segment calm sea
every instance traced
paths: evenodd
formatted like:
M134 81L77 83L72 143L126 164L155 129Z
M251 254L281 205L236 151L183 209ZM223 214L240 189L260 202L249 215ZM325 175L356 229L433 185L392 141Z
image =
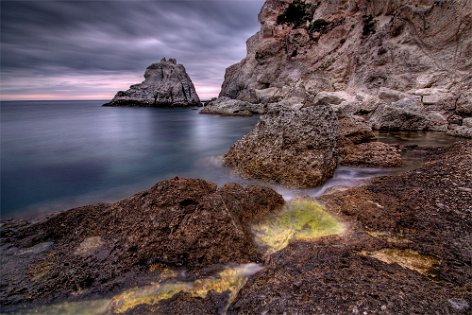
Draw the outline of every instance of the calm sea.
M225 153L233 142L249 131L256 123L258 118L225 117L199 114L197 110L186 109L130 108L100 107L105 101L36 101L32 102L1 102L1 218L60 210L94 202L113 201L147 188L159 180L175 176L207 179L220 184L239 179L222 166L218 157Z

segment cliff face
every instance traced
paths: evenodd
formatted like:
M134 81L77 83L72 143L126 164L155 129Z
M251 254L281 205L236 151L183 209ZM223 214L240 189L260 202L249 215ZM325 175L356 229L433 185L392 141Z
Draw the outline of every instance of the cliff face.
M159 63L155 63L147 67L144 75L145 79L142 83L130 86L130 89L126 91L119 91L110 103L104 104L108 106L200 106L200 101L194 86L183 65L177 64L175 59L166 60L164 57Z
M429 106L427 116L430 112L443 115L434 117L434 126L451 124L462 125L462 119L471 115L472 63L472 2L467 0L442 1L436 0L380 0L376 1L360 0L329 0L325 1L309 0L267 0L259 15L261 30L247 41L247 56L239 63L228 67L220 95L254 103L270 103L288 99L288 104L300 103L308 106L319 101L319 93L324 91L345 93L333 103L338 104L346 100L364 102L364 112L371 112L381 103L389 104L405 97L414 97L421 106Z

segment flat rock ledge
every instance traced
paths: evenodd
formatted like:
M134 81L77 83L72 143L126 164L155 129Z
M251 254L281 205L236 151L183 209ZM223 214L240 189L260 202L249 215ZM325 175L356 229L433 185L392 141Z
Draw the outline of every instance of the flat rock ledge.
M280 209L284 203L283 198L270 188L258 186L243 187L236 184L228 184L219 188L214 184L203 180L175 178L159 182L152 188L115 203L92 205L72 209L35 224L16 221L4 222L1 227L1 248L2 264L0 302L3 310L15 309L19 304L42 304L69 298L82 299L90 296L106 294L130 285L135 285L139 274L148 274L153 266L197 268L218 264L260 262L261 257L248 227L271 212Z
M167 61L164 57L159 63L155 63L147 67L144 75L145 79L142 83L133 85L126 91L119 91L109 103L104 104L104 106L129 106L152 107L173 107L202 106L193 84L183 65L177 64L176 60L171 58Z
M288 109L271 110L264 115L254 129L233 145L224 157L224 163L246 177L271 180L292 187L314 187L320 185L333 175L337 164L337 153L336 144L338 136L338 120L333 110L328 106L321 105L298 110Z

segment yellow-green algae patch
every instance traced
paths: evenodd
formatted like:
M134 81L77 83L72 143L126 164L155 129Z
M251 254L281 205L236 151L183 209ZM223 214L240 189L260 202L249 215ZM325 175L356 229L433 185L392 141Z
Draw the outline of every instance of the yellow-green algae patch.
M295 199L287 203L281 211L268 217L262 222L253 227L256 243L261 246L267 248L266 254L269 255L282 249L288 245L289 241L294 239L301 240L309 240L335 234L340 234L345 230L344 225L337 220L323 209L324 208L314 201L306 199Z
M400 249L383 249L376 251L371 252L365 251L359 253L364 256L369 256L377 259L381 261L389 264L396 263L402 267L408 269L413 270L424 275L430 276L434 276L436 267L441 262L438 258L431 256L421 254L413 250L409 249L402 250Z
M248 276L262 269L258 264L247 264L234 267L228 267L213 278L200 279L193 282L156 283L142 288L138 288L126 291L114 297L109 306L109 311L116 313L123 313L141 304L151 305L156 304L160 301L170 298L180 292L188 293L193 297L205 298L210 291L217 293L229 292L229 296L230 302L234 299L239 291L247 281Z

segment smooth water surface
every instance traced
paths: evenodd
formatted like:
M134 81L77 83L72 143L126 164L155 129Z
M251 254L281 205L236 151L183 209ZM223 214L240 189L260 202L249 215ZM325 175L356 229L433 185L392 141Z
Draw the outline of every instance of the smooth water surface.
M204 178L220 184L227 181L230 172L221 166L217 157L225 153L233 143L252 128L257 121L258 117L246 118L200 115L197 110L179 108L173 109L101 107L102 101L40 101L34 102L1 102L1 212L3 218L13 216L65 209L93 202L115 200L149 187L159 180L175 176Z

